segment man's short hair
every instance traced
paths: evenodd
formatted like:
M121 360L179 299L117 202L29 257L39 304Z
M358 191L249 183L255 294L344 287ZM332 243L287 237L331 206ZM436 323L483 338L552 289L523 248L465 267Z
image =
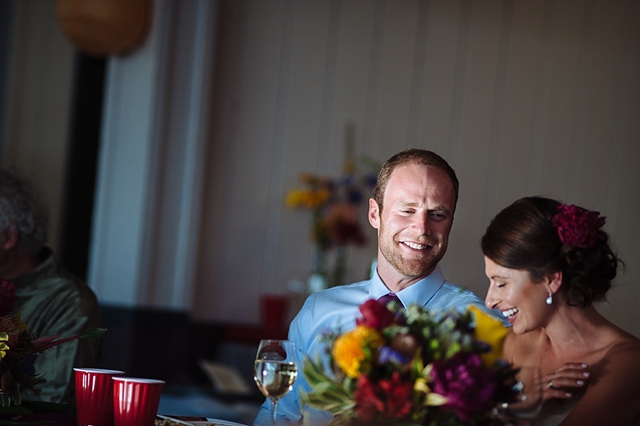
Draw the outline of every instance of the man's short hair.
M378 174L377 183L374 192L374 198L382 211L384 194L389 180L392 173L397 167L408 164L414 164L432 166L444 171L450 178L453 184L455 195L455 201L457 206L459 187L459 183L455 172L447 162L437 154L431 151L422 149L413 148L399 152L393 156L383 164Z

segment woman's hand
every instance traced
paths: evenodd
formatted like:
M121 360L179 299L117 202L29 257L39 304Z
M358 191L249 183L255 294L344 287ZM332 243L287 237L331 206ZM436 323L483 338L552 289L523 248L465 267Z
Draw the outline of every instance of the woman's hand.
M589 376L588 365L584 363L566 363L553 372L546 374L543 378L543 402L556 398L563 399L571 398L574 393L582 393L584 388L587 386Z

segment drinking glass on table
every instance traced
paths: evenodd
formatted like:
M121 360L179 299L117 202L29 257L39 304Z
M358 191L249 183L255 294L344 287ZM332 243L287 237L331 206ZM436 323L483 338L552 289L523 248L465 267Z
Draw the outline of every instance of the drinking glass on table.
M261 341L257 351L254 369L254 378L257 385L260 390L273 404L273 413L272 422L275 426L277 405L279 399L292 389L293 384L297 376L297 366L295 360L295 346L294 342L286 340L273 340L269 339Z

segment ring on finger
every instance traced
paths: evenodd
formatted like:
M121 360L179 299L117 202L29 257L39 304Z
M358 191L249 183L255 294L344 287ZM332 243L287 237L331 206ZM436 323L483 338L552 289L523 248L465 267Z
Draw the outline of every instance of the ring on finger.
M553 388L553 385L552 380L549 380L546 386L548 388Z

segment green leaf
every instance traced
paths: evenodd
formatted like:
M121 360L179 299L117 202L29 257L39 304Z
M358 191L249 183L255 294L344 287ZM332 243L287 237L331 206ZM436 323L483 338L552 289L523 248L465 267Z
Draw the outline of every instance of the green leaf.
M80 334L79 338L96 338L102 336L108 330L105 328L92 328Z
M337 382L330 378L324 371L321 360L319 357L314 361L308 358L303 361L303 372L307 381L311 386L313 390L300 396L304 402L315 408L331 412L335 414L347 410L349 410L355 406L351 393L345 388L344 383ZM348 385L352 384L350 380L344 380Z

